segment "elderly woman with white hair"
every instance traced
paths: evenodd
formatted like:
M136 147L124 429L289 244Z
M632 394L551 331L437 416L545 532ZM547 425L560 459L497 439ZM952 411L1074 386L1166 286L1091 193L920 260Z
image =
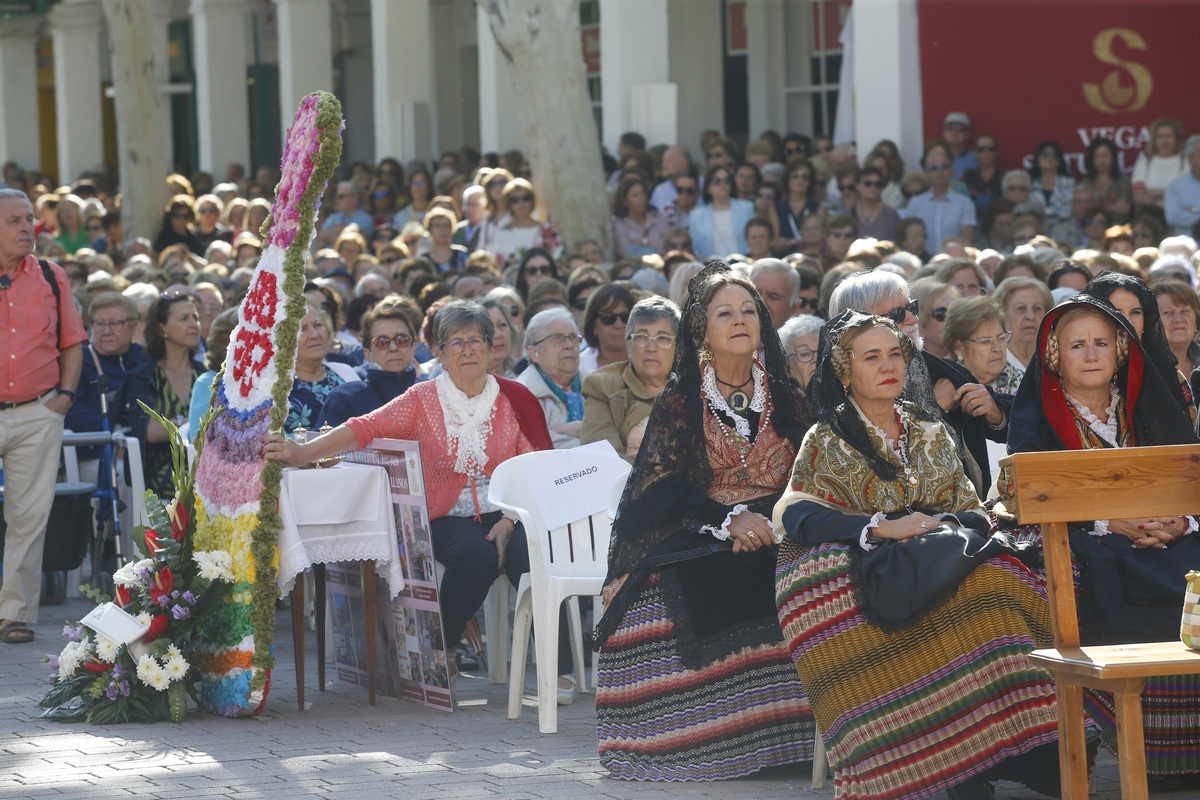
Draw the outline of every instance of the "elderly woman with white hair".
M992 484L986 440L1002 442L1007 420L994 427L986 419L994 404L994 394L990 388L977 382L970 372L957 363L921 350L921 358L913 360L907 370L905 379L908 390L917 401L931 409L935 403L941 410L941 418L961 447L960 455L965 470L979 496L986 496ZM849 308L890 319L921 349L923 345L917 318L919 304L910 301L908 284L897 275L876 270L852 275L841 282L831 296L828 313L831 319Z
M524 340L529 363L516 380L530 390L543 409L554 449L570 449L579 445L584 411L584 399L581 391L580 348L582 340L570 310L562 307L554 307L535 314L526 328Z
M630 356L628 360L609 364L590 373L583 382L584 412L580 438L582 445L606 439L620 455L632 464L640 446L650 413L658 394L663 390L671 373L680 318L680 310L676 304L664 297L652 297L638 301L631 310L626 328L626 335Z
M815 315L801 314L787 320L778 332L788 364L790 374L795 378L802 390L806 391L815 371L819 332L824 320Z
M1012 336L1008 343L1005 370L993 385L997 392L1015 395L1017 389L1036 348L1036 337L1043 317L1054 305L1052 295L1045 283L1032 277L1016 275L1006 278L997 286L994 297L1002 309Z

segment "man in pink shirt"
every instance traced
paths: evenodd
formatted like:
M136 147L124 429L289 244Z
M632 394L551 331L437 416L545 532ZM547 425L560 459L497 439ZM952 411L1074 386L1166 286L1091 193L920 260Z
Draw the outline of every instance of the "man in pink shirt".
M45 528L53 502L64 418L73 402L81 371L81 344L86 337L65 273L57 264L40 262L33 254L35 213L25 193L7 188L0 191L0 454L4 467L4 514L6 529L3 557L4 579L0 592L0 642L15 643L32 641L34 632L25 625L37 621L40 597L40 579Z

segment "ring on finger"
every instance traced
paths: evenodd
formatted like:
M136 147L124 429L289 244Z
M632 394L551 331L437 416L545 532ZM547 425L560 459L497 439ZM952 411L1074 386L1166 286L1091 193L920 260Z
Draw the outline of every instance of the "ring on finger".
M753 531L752 531L748 533L748 537L751 539L757 539L757 534Z

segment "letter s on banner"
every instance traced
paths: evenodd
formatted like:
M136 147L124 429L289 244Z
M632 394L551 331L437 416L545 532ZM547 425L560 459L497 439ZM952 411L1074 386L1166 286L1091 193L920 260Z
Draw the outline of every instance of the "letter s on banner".
M1133 88L1121 84L1121 71L1111 70L1099 84L1085 83L1082 87L1083 93L1090 106L1103 113L1114 114L1136 111L1144 107L1149 99L1153 90L1153 79L1148 69L1140 63L1121 59L1112 52L1114 39L1119 38L1129 49L1146 51L1147 47L1143 38L1137 32L1124 28L1111 28L1098 33L1093 42L1093 54L1100 62L1120 67L1127 71L1135 84Z

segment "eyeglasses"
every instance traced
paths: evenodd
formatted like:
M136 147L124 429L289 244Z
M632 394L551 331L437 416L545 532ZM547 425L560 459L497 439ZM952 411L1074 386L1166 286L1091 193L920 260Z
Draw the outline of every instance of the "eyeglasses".
M634 333L627 338L638 348L648 348L652 342L659 349L667 349L673 347L677 338L673 335L661 334L653 336L645 333Z
M856 191L856 185L853 183L846 184L839 184L839 190L843 193Z
M524 272L528 275L545 275L549 276L553 274L553 268L547 264L527 264L524 269Z
M817 354L814 350L806 348L801 348L788 354L788 360L793 360L799 363L810 363L815 360Z
M1038 158L1053 158L1057 159L1058 157L1057 153L1053 151L1047 150L1042 152L1037 155Z
M622 324L627 324L630 315L628 310L620 313L612 312L603 312L599 313L597 318L600 323L606 326L614 324L619 318Z
M507 185L507 180L502 178L492 179L486 184L487 188L502 188Z
M907 317L907 314L910 313L916 316L919 310L919 305L918 301L914 299L905 305L898 306L886 312L882 315L891 320L898 325L902 325Z
M393 344L399 349L405 348L412 344L413 338L410 334L401 333L390 337L381 335L373 338L371 341L372 348L376 350L389 350Z
M442 345L442 350L446 353L452 355L460 355L468 348L472 351L484 350L487 346L487 340L481 336L475 336L468 339L453 339L446 342Z
M995 145L977 145L975 149L978 152L995 152L997 148Z
M391 198L391 192L387 190L378 190L374 192L374 198Z
M974 344L985 345L987 348L991 348L998 344L1005 345L1013 338L1011 333L1006 332L994 337L987 337L975 339L965 338L962 341Z
M421 178L422 179L416 179L411 181L410 184L411 187L425 187L429 184L425 179Z
M379 261L380 265L387 266L395 263L400 260L398 257L389 256L380 259Z
M108 321L93 321L92 326L95 331L106 331L104 330L120 331L128 324L129 320Z
M938 322L944 322L948 309L947 307L937 307L932 309L929 313L930 318Z
M935 171L952 170L952 165L950 164L932 164L927 167L927 171Z
M882 188L884 184L880 181L876 180L865 180L860 183L865 188Z
M517 203L532 202L534 198L532 194L527 193L519 195L515 194L510 197L510 202Z
M578 334L551 334L532 344L535 347L547 342L554 348L562 348L569 345L579 347L583 341L583 337Z
M710 185L731 185L731 180L729 177L715 176L710 181Z
M203 207L199 209L199 213L204 214L217 214L218 212L217 208L213 207Z
M697 187L693 186L678 186L676 188L677 194L683 194L694 195L698 192Z

